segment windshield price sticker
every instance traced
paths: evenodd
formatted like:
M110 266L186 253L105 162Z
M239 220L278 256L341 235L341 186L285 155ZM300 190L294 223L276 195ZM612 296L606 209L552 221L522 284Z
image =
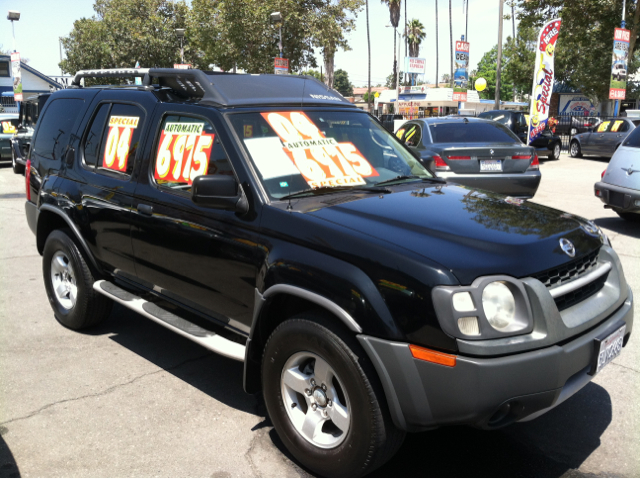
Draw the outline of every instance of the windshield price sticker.
M274 113L261 113L283 142L283 149L310 186L314 188L328 186L365 185L364 177L378 176L377 172L352 143L340 143L332 138L327 138L303 112L288 112Z
M619 129L620 125L621 125L625 122L622 120L619 120L615 121L611 128L610 132L617 132Z
M215 135L203 133L204 123L166 123L160 137L155 166L154 177L157 180L192 184L194 179L198 176L207 174L209 159Z
M606 122L602 122L598 127L597 132L605 132L608 126L611 122L609 121L604 121Z
M109 120L109 127L102 167L115 171L126 172L133 131L138 125L139 117L111 116Z

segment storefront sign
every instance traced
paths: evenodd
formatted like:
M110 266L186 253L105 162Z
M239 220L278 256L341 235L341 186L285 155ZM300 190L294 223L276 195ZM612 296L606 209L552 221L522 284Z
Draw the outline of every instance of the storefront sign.
M289 63L288 59L277 57L274 60L274 73L277 74L288 74L289 72Z
M453 101L460 101L464 102L467 101L468 77L469 53L469 43L462 41L456 41L455 50L455 57L454 59L456 68L454 74L454 86Z
M426 58L409 57L405 57L405 72L411 74L424 74L426 67Z
M610 84L609 99L618 100L624 100L626 95L627 68L630 36L630 31L622 28L616 28L614 32L614 40L612 60Z
M13 85L14 99L17 103L23 101L22 86L21 73L20 58L20 54L17 52L11 54L12 75L13 79Z
M556 45L561 25L561 19L557 18L544 25L539 34L536 52L536 58L530 114L531 121L529 123L527 145L540 136L545 129L548 121L550 104L554 81L554 62Z

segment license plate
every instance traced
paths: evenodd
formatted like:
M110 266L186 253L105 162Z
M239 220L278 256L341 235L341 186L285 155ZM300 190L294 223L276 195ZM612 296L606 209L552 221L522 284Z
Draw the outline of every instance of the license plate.
M608 336L603 340L596 340L596 352L597 356L594 361L594 367L592 367L593 374L596 374L614 359L621 353L626 326L624 325Z
M480 160L480 171L502 171L502 160Z

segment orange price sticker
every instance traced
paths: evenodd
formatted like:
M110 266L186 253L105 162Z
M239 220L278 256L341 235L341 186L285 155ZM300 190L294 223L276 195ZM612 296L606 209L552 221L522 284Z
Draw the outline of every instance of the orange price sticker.
M364 177L378 176L377 172L352 143L338 143L334 138L327 138L303 112L274 112L261 114L271 126L282 141L284 151L311 187L354 185L366 184Z
M204 123L166 123L161 135L155 165L154 178L160 182L165 181L192 184L194 179L198 176L207 174L209 159L214 140L214 135L203 133Z
M115 171L126 172L133 131L138 125L139 117L111 116L109 120L109 127L102 167Z

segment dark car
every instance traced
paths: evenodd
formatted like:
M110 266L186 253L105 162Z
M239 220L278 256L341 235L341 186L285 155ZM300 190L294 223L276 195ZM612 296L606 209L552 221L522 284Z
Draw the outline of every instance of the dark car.
M590 116L572 116L562 115L558 117L558 123L555 128L555 133L558 135L567 135L572 137L580 133L583 133L588 131L595 126L596 126L602 121L602 117Z
M0 162L6 162L11 161L11 139L16 132L19 122L17 113L0 113Z
M571 139L569 151L572 157L579 158L585 155L590 155L602 157L611 157L627 136L632 131L640 124L640 119L636 119L625 117L619 117L615 118L605 118L586 132L576 135Z
M11 139L11 145L12 165L14 173L19 174L24 174L28 153L31 146L31 141L39 113L49 97L50 93L41 94L34 98L21 102L18 120L18 124L16 132Z
M634 303L617 255L597 226L581 218L535 204L444 182L434 176L380 123L313 78L278 75L238 75L170 68L79 72L72 88L52 93L38 121L27 166L26 215L42 257L45 290L58 322L78 331L108 318L114 301L207 348L244 364L244 389L249 393L262 393L270 420L286 449L309 470L328 476L365 475L388 460L401 444L405 433L461 423L490 429L537 417L575 394L618 354L631 336ZM129 77L143 76L142 85L79 88L82 77ZM235 368L209 372L213 380L226 381Z
M517 135L520 140L525 144L527 143L527 134L528 128L526 119L524 113L510 110L494 110L481 113L478 117L496 121L504 125ZM529 144L534 147L539 156L545 156L552 160L558 160L560 157L562 146L561 138L547 129L543 131L540 137Z
M446 117L412 120L402 125L396 134L407 146L414 150L424 164L441 178L474 188L483 189L512 196L530 198L534 196L541 179L538 160L534 148L525 146L508 128L497 122L483 119L460 117Z

